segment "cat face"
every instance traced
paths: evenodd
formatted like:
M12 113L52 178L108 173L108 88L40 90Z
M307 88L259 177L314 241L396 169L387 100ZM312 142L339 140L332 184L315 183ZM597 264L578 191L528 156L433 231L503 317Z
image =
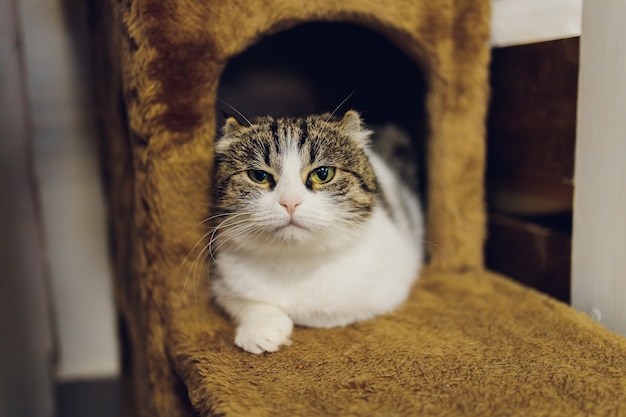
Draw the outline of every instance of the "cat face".
M216 184L214 196L217 213L216 221L218 244L247 250L264 251L292 249L314 252L338 248L355 235L355 231L367 220L375 204L378 186L374 172L366 154L369 132L361 127L360 118L356 112L350 111L341 119L317 116L275 119L268 117L258 119L248 126L242 126L232 118L227 120L222 136L216 144Z

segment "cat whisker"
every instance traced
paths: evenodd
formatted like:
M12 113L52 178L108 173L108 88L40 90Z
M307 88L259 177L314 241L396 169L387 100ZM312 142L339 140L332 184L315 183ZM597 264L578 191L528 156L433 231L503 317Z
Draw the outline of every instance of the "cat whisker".
M200 238L188 252L187 254L181 263L179 267L179 274L182 269L184 265L188 262L189 258L194 251L199 246L203 239L204 239L208 236L209 232L207 232ZM183 286L183 292L185 291L188 283L191 271L191 268L187 273L185 277L185 280ZM197 254L192 265L195 264L195 263L198 256Z
M243 215L251 214L247 212L240 212L238 213L223 213L211 216L209 218L205 219L192 228L190 231L207 222L219 217L230 216L225 220L221 222L218 226L212 227L204 234L203 234L189 251L181 263L179 269L179 273L188 260L191 255L207 237L214 235L217 230L230 220ZM191 266L186 275L183 287L183 291L186 290L190 277L194 275L199 261L206 250L204 246L196 256L195 256ZM196 290L196 281L194 278L194 294Z
M343 99L336 107L330 115L326 120L326 124L335 113L339 110L339 108L349 100L356 91L356 89L354 89L351 93L347 94L349 95Z
M212 231L210 233L210 237L209 242L213 241L219 238L220 235L216 235L218 231L221 231L221 235L226 234L235 229L242 227L250 227L249 223L249 219L245 218L234 221L234 216L223 221L216 226L212 227Z
M252 124L248 118L246 116L233 106L227 102L221 99L218 99L219 101L227 106L232 110L238 114L249 126L252 126Z
M230 227L228 228L238 227L243 224L244 226L248 228L247 219L240 220L236 222L232 223L227 223L231 220L236 216L234 216L225 220L215 227L211 234L209 241L209 251L212 260L215 260L214 255L215 251L210 248L212 243L215 239L216 234L221 228ZM244 213L247 214L249 213Z
M206 247L206 245L205 245L197 256L196 256L188 273L188 278L190 274L193 278L193 282L192 280L193 286L194 295L196 298L197 294L197 281L199 281L195 278L197 277L196 270L197 272L197 266L200 262L198 261L201 259ZM184 290L186 288L187 280L186 278Z
M324 122L321 129L320 128L320 132L319 136L322 136L323 133L330 120L339 109L342 106L353 96L357 89L354 89L351 93L347 94L349 95L343 99L335 108Z
M214 215L211 216L199 222L188 231L192 231L194 230L198 227L219 217L230 216L244 214L252 214L250 213L233 213L227 212L229 213L222 213Z
M251 227L248 230L244 229L240 230L234 235L228 237L232 240L236 239L237 237L245 234L247 238L246 242L240 241L233 250L237 251L242 247L244 243L248 244L252 244L256 243L263 234L263 230L261 228ZM215 248L216 252L222 245L227 242L222 242Z
M259 132L257 129L245 115L233 106L227 102L221 99L219 99L219 101L227 106L232 110L238 114L247 124L248 122L248 126L252 128L256 135L259 140L261 140L261 137Z
M193 277L193 282L194 294L197 294L197 279L194 277L198 276L197 271L201 262L205 260L205 254L210 249L211 241L202 246L202 249L197 253L191 266L187 274L183 288L185 290L189 280L190 276ZM196 245L197 248L198 243L202 242L207 236L212 235L215 231L209 231L200 239Z
M227 228L225 231L209 242L209 252L211 257L214 261L214 254L225 244L229 241L234 240L238 237L245 235L250 238L251 232L254 231L256 236L263 233L262 229L250 224L240 224L235 226ZM242 243L237 244L237 248L241 247Z

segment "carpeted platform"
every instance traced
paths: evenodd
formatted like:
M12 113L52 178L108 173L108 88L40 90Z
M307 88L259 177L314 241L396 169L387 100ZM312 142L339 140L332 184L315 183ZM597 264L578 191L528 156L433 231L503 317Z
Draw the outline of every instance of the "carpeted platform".
M623 415L626 402L626 342L606 331L584 315L555 300L492 273L447 274L427 272L415 288L409 301L395 313L342 329L327 330L296 328L291 346L277 353L258 356L243 353L232 344L233 327L221 316L199 303L178 315L174 323L185 323L166 335L167 344L196 408L218 415L292 416L296 415L407 416L412 415L517 416L594 416Z

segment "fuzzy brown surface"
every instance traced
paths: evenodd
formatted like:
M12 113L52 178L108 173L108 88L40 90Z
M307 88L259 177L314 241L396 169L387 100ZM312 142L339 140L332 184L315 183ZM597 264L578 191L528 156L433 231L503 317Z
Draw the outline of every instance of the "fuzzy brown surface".
M427 272L415 287L408 302L394 313L372 320L337 329L295 328L292 345L274 354L255 355L244 352L232 344L234 329L224 317L200 303L181 312L176 323L185 323L168 334L168 344L177 367L190 388L189 394L195 406L207 415L248 416L407 416L411 415L432 416L618 416L626 414L626 340L610 333L581 313L575 312L566 305L494 274L483 272L463 274Z
M127 414L144 416L241 415L624 415L624 341L562 305L482 271L485 213L483 200L484 138L487 86L489 0L409 0L281 1L111 0L108 7L96 4L94 49L99 85L117 298L126 345ZM238 351L232 343L233 327L210 303L205 262L195 262L203 229L197 225L210 214L216 98L220 74L230 59L261 38L308 21L351 22L382 33L422 67L429 88L425 98L428 116L428 239L431 243L429 271L404 307L392 315L338 330L295 329L294 345L274 355L254 356Z

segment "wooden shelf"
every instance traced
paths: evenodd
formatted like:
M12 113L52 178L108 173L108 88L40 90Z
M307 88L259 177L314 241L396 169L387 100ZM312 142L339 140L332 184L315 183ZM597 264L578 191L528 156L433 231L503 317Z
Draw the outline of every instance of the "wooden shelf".
M488 116L487 199L491 214L489 221L489 235L486 247L486 263L489 268L508 275L561 300L569 302L570 292L571 234L571 215L572 207L579 51L579 37L533 44L493 49L491 71L492 99Z

